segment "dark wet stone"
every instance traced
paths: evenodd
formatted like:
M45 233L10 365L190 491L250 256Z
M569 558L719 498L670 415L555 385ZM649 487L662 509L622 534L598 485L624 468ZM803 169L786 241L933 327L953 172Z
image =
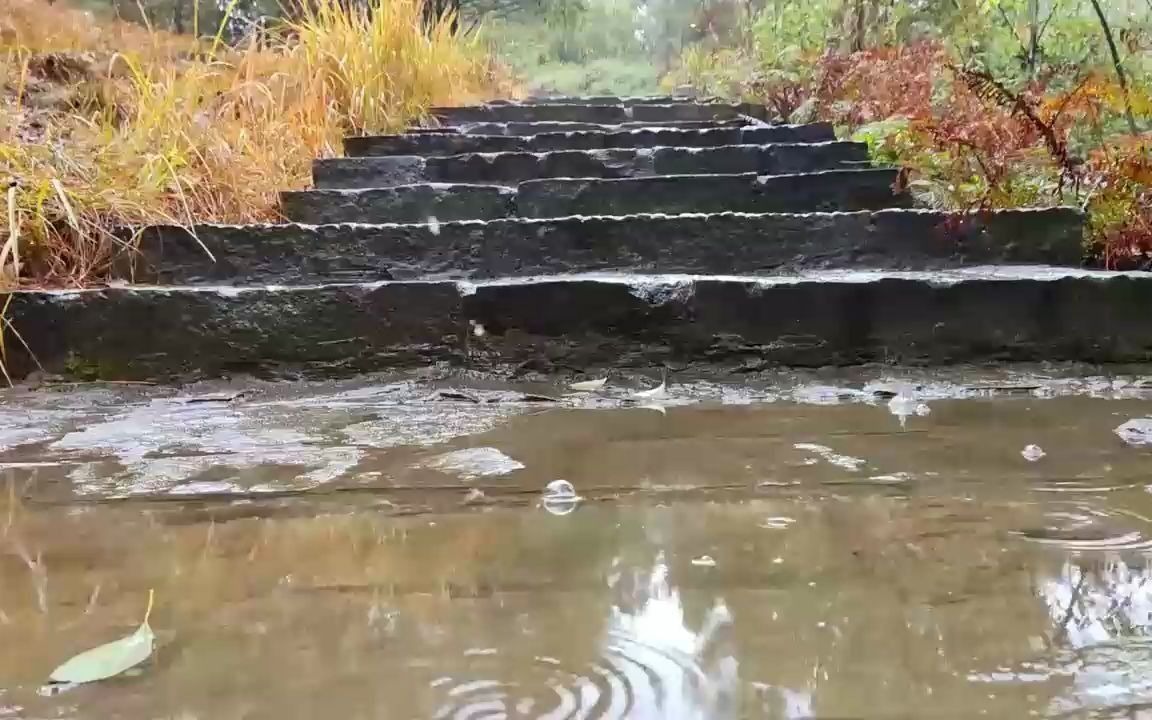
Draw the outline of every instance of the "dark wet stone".
M489 103L493 105L506 104L572 104L595 105L623 105L630 106L643 104L652 105L698 102L703 103L720 102L714 99L702 97L698 98L686 96L645 96L625 97L604 95L600 96L555 96L542 95L538 96L529 96L520 103L512 101L493 101Z
M462 134L489 135L532 136L544 133L562 133L586 131L604 133L663 128L684 130L722 128L761 127L757 124L750 124L749 119L741 119L714 121L694 121L628 122L609 124L586 122L494 122L464 123L455 127Z
M181 227L152 227L142 235L138 252L124 255L118 275L149 283L272 283L277 284L445 278L475 278L601 271L713 274L730 275L827 268L936 269L971 264L1012 263L1078 265L1082 258L1082 215L1071 208L970 213L947 213L913 210L817 214L642 216L443 223L434 228L426 225L202 226L195 229L199 242ZM198 244L203 242L217 259L213 262Z
M416 134L350 137L345 140L345 154L351 157L401 155L441 156L478 152L542 152L558 150L585 150L614 148L669 147L710 147L726 145L759 145L773 143L804 143L827 142L835 139L833 128L827 122L803 125L774 125L692 128L648 128L633 130L557 132L545 132L524 137L511 136L503 132L494 135L468 134L445 131L422 132Z
M83 379L150 379L169 380L246 373L264 376L337 375L384 368L415 367L440 360L457 360L466 327L462 324L460 292L454 283L415 283L233 291L119 288L69 293L20 293L15 296L10 310L38 361L48 370ZM24 352L12 355L13 368L26 373L36 366Z
M836 170L798 175L759 176L755 174L645 177L622 180L578 179L550 179L524 182L519 186L515 203L519 217L560 217L573 214L586 215L598 214L617 215L649 212L672 213L712 212L780 212L845 211L910 206L910 198L904 193L896 193L893 188L899 171L884 169Z
M422 184L353 191L326 190L285 192L280 194L282 214L291 221L317 224L347 222L426 222L430 217L441 220L488 219L506 217L514 214L513 204L516 194L515 190L495 186Z
M892 189L899 171L892 169L835 170L803 174L758 176L753 174L655 176L618 179L561 178L524 181L515 189L489 185L461 184L428 184L366 189L322 190L282 193L282 213L291 221L315 224L348 222L371 223L394 222L419 222L433 216L439 220L494 219L509 217L556 218L571 215L624 215L642 213L796 212L847 211L911 206L911 197Z
M454 108L433 108L429 113L441 123L451 125L479 122L574 122L604 124L632 122L708 122L738 119L743 116L763 120L767 114L765 109L759 106L688 102L663 104L642 103L629 105L616 104L538 103L526 104L506 103Z
M690 368L740 372L779 365L816 366L878 362L923 365L1000 361L1149 362L1152 358L1152 328L1145 309L1152 303L1152 274L1060 273L1047 268L989 272L813 274L769 280L645 277L629 282L577 277L485 284L469 288L450 283L397 283L224 291L181 288L112 289L69 293L20 292L8 309L13 323L48 371L84 378L167 379L249 372L264 375L340 375L377 369L416 368L438 360L485 371L569 371L587 368L647 368L667 362ZM17 343L8 344L8 367L19 375L34 367Z
M529 180L545 178L618 178L674 174L731 173L762 173L773 174L807 172L868 164L867 147L862 143L832 142L765 145L747 145L695 148L660 147L649 149L573 150L536 153L516 152L460 155L428 158L409 156L323 159L315 162L313 172L315 186L326 189L345 189L392 186L424 182L446 182L514 185Z

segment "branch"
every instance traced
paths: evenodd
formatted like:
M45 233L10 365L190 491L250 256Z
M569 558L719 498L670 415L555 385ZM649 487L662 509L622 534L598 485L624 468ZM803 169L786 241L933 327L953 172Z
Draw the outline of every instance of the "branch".
M1122 93L1125 107L1125 113L1130 132L1134 136L1139 134L1132 108L1128 88L1127 79L1123 69L1121 59L1112 32L1102 8L1098 0L1090 0L1099 21L1111 54L1114 67Z

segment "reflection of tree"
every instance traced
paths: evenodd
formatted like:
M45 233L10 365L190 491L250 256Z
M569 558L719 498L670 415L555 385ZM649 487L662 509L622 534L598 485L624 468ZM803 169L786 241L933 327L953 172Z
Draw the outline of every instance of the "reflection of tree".
M1119 639L1152 635L1152 564L1147 557L1132 565L1119 557L1088 566L1066 562L1059 576L1040 580L1039 591L1049 610L1058 639L1063 637L1071 647L1078 648Z
M1131 562L1119 556L1095 561L1066 561L1057 575L1040 579L1038 588L1054 626L1053 633L1059 647L1047 671L1071 677L1072 682L1061 695L1053 699L1050 709L1053 714L1062 715L1102 709L1121 714L1107 717L1145 717L1134 713L1145 712L1152 702L1152 565L1147 557Z

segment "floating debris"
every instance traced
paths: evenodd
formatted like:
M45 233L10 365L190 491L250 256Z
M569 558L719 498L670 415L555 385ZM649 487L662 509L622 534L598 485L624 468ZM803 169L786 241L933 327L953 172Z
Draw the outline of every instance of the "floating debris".
M490 501L482 490L478 488L471 488L460 503L463 505L470 506L488 504Z
M757 526L766 529L785 529L795 523L795 519L787 516L775 516L767 518Z
M666 395L667 387L666 381L662 381L661 384L654 388L634 393L632 397L639 399L652 399L662 397Z
M447 472L453 472L466 479L478 477L504 475L524 468L524 465L492 447L462 449L442 455L427 463L428 467Z
M692 560L691 564L695 566L704 567L716 567L716 561L709 555L703 555Z
M590 392L599 390L603 388L607 381L607 377L599 379L573 383L569 385L570 389L581 392Z
M1115 429L1115 433L1125 442L1130 445L1139 446L1152 445L1152 418L1135 418L1124 423Z
M822 459L832 464L850 471L859 471L866 463L864 459L843 455L837 453L829 447L812 443L796 443L793 447L798 450L808 451L817 455Z

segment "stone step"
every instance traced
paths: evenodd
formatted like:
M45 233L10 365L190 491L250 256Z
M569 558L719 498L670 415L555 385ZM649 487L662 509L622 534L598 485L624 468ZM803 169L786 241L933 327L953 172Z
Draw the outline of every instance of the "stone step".
M623 178L662 175L755 173L776 175L802 173L846 167L869 166L867 146L863 143L835 142L761 145L737 145L708 148L660 147L650 149L574 150L534 153L523 152L470 154L436 157L405 156L321 159L313 163L313 179L316 187L322 189L348 189L382 187L434 182L510 185L541 178Z
M715 97L695 97L675 95L657 96L623 96L598 95L596 96L529 96L521 100L498 100L488 101L488 105L566 104L589 105L650 105L696 103L707 104L725 102Z
M510 218L555 218L576 215L628 215L645 213L796 212L873 210L911 205L909 194L893 190L900 171L893 169L836 170L788 175L727 174L723 175L680 175L618 179L559 178L525 181L515 188L475 184L419 184L367 189L294 191L281 193L281 212L290 221L314 224L353 222L419 222Z
M874 212L754 215L729 213L715 215L641 216L453 222L437 225L328 225L198 226L194 235L180 226L151 227L141 234L136 252L125 255L117 274L143 283L187 285L200 284L298 284L426 279L478 279L599 271L736 275L760 275L833 268L939 269L974 264L1016 263L1079 266L1083 257L1083 215L1072 208L971 213L949 213L919 210L885 210Z
M413 128L409 131L439 132L450 131L468 135L503 135L524 137L547 133L588 132L621 132L635 130L666 129L679 130L754 127L764 127L766 124L743 119L720 121L679 121L604 123L582 122L473 122L447 127Z
M767 108L759 105L685 102L664 104L607 104L599 105L568 103L540 103L524 104L507 102L467 107L440 107L430 109L429 114L442 124L453 125L465 123L520 122L572 122L606 124L633 122L703 121L709 122L744 118L767 119Z
M323 376L445 363L496 372L546 372L616 368L693 367L745 372L781 365L816 366L885 362L915 365L1002 361L1149 362L1152 358L1152 325L1147 319L1152 300L1152 273L1117 273L1017 267L1010 270L987 267L945 272L818 272L789 277L659 276L585 275L482 283L412 282L253 288L124 287L73 291L14 292L7 314L44 369L89 379L164 380L243 373ZM26 373L34 367L20 343L9 343L6 360L11 372Z
M649 128L603 132L594 131L550 132L521 136L504 134L486 135L467 134L428 128L423 132L398 135L347 137L344 143L345 154L352 157L403 155L438 156L471 153L516 152L545 152L565 150L584 150L664 147L710 147L730 145L758 145L776 143L816 143L836 140L833 129L827 122L802 125L768 125L683 129Z

